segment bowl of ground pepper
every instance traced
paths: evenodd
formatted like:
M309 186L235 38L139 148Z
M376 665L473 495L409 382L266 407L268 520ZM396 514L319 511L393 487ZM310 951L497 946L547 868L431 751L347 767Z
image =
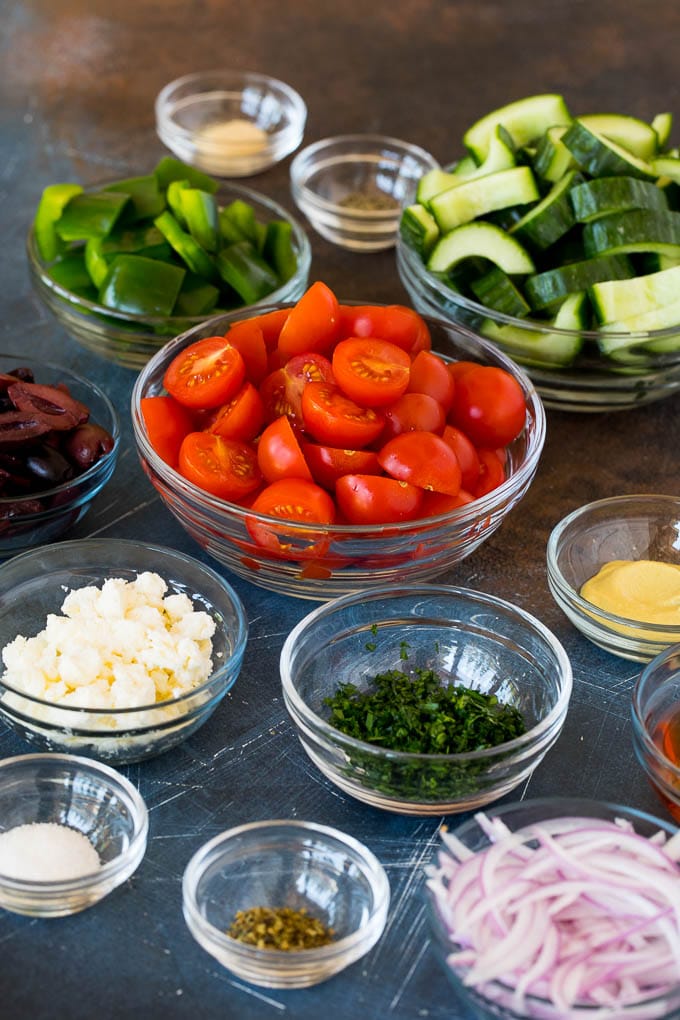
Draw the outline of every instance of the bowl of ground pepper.
M400 139L374 134L352 134L326 138L309 145L298 153L291 164L290 173L292 194L299 208L320 235L339 246L358 252L374 252L392 247L396 242L402 208L414 200L418 181L423 174L439 165L433 156L424 149Z
M253 984L276 988L304 988L324 981L364 956L375 944L384 930L391 892L385 871L370 850L354 838L334 828L298 820L268 820L239 826L218 835L198 849L186 867L183 879L183 906L185 921L196 941L228 970Z
M563 647L542 623L515 605L477 591L445 585L423 584L376 588L340 597L311 612L291 631L284 644L280 662L284 700L306 753L330 781L353 797L379 808L405 814L434 815L474 810L510 792L530 775L559 736L565 719L572 686L572 669Z

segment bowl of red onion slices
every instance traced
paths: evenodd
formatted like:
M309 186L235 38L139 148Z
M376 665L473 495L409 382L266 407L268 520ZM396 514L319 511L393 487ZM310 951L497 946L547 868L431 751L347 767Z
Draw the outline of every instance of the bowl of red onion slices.
M631 808L595 801L557 798L513 803L473 816L453 831L442 830L437 860L428 866L426 886L436 949L468 1016L506 1018L510 1020L665 1020L680 1016L680 835L673 825Z

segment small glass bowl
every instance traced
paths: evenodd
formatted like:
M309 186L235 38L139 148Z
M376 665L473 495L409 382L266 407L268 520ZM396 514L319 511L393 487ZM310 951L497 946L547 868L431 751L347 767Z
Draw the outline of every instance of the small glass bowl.
M274 988L304 988L326 980L364 956L376 944L385 927L391 894L386 873L374 855L359 841L331 827L297 820L271 820L246 824L221 833L198 850L187 865L183 879L183 905L185 921L197 942L232 973L254 984ZM294 951L255 948L226 934L237 912L257 907L302 909L334 931L333 941L326 946Z
M602 1020L606 1017L612 1020L669 1020L680 1016L680 982L666 994L632 1004L615 1013L591 1006L573 1007L567 1015L548 1000L534 995L526 995L524 1010L520 1011L511 1008L513 990L499 979L493 980L476 989L463 984L464 972L449 965L448 956L459 947L450 938L431 891L426 889L429 915L436 953L450 981L465 1016L479 1019L496 1018L503 1020L566 1020ZM513 832L532 824L557 818L574 817L612 821L620 819L631 823L638 834L648 839L660 830L669 838L677 832L676 827L656 817L629 807L604 802L573 798L532 799L500 806L489 813L491 818L498 818ZM489 839L472 817L453 830L452 834L474 853L484 850L491 845Z
M437 517L377 526L345 525L313 526L300 522L278 520L207 494L159 458L149 441L141 410L141 399L164 393L163 376L174 356L201 337L225 333L232 323L248 317L241 312L214 318L176 338L155 355L138 376L132 392L132 417L135 440L142 466L167 507L204 550L236 574L261 587L301 598L324 599L367 587L425 579L441 574L477 549L501 524L503 519L524 496L536 473L545 437L545 411L531 383L516 365L485 343L463 331L435 320L428 320L433 348L449 360L469 360L502 367L514 376L522 388L528 405L525 431L507 448L506 481L487 495L455 511ZM271 537L275 547L279 535L291 551L278 553L252 539L254 529Z
M636 339L636 345L629 350L629 361L618 361L599 353L598 340L602 336L597 331L556 329L536 320L514 318L492 310L459 294L435 273L429 271L418 254L399 237L397 243L397 261L399 276L415 308L423 314L434 315L464 326L493 343L508 356L524 367L548 408L582 412L599 412L632 408L665 398L680 390L680 325L656 331L621 334L607 333L608 339ZM577 344L583 340L581 351L570 365L560 368L550 356L550 350L557 343ZM526 348L534 343L539 349L531 356L526 355Z
M116 311L67 290L52 278L48 264L43 261L38 250L32 225L27 236L27 254L32 283L39 298L71 337L80 345L98 355L123 367L138 370L172 337L206 321L207 315L193 316L150 317ZM307 289L311 260L311 245L302 225L284 208L264 195L236 184L222 184L215 193L221 207L237 199L245 201L254 209L257 220L265 224L273 220L284 220L291 224L291 240L297 260L296 271L290 279L262 301L238 310L234 317L244 317L249 310L274 302L296 301Z
M636 682L631 705L634 751L652 786L671 815L680 823L680 643L667 648L646 665Z
M0 907L16 913L39 917L63 916L75 913L93 905L130 877L140 864L147 848L148 818L145 803L135 787L123 776L110 767L85 758L64 754L30 754L0 760L0 832L35 823L55 823L75 829L88 838L100 857L101 869L76 879L40 881L12 878L0 872Z
M433 156L420 147L391 137L368 134L351 134L323 139L306 147L293 160L290 171L292 193L296 203L316 231L323 237L337 245L358 252L374 252L392 247L396 241L402 208L414 201L418 181L423 174L439 165Z
M84 539L36 548L12 559L0 567L0 650L20 633L28 637L43 631L48 613L59 614L67 591L89 585L100 587L109 577L132 581L143 571L157 572L168 584L168 594L183 593L190 597L196 609L210 613L217 627L212 639L213 672L203 684L176 698L128 709L98 709L65 706L39 698L7 685L0 670L0 716L24 739L44 750L81 753L111 763L133 762L157 756L186 739L207 720L239 676L247 638L247 621L243 605L232 587L212 569L178 551L145 543L112 539Z
M113 447L84 472L76 477L57 485L47 486L43 491L22 496L0 496L0 559L15 555L35 546L52 542L78 523L87 512L98 494L110 479L116 466L121 441L119 415L107 395L92 382L61 366L27 357L22 353L4 353L0 354L0 375L21 367L30 368L37 384L57 385L61 383L66 385L70 394L89 408L91 422L101 425L113 438Z
M427 815L470 811L504 795L527 779L559 736L565 720L572 687L572 671L564 649L548 629L522 609L489 595L454 586L413 584L359 592L331 601L308 614L287 636L280 657L284 702L306 753L327 778L346 793L376 807L404 814ZM407 671L419 669L432 670L446 683L458 683L516 706L524 716L528 732L492 749L456 754L422 754L398 752L350 737L328 724L329 711L324 702L342 682L353 682L360 690L368 687L375 676L390 670Z
M668 646L680 641L680 626L643 623L613 614L599 608L581 597L580 591L584 583L596 574L607 562L619 560L651 560L680 565L680 497L651 494L636 494L606 498L580 507L561 520L552 531L547 546L547 565L549 586L555 600L567 617L588 639L612 654L638 662L649 661Z
M287 84L264 74L231 70L214 70L189 74L171 82L162 89L155 102L156 126L159 138L182 161L215 176L226 178L250 176L266 170L298 148L303 137L308 110L301 96ZM210 134L229 122L237 122L238 134ZM255 131L248 130L248 125L254 126Z

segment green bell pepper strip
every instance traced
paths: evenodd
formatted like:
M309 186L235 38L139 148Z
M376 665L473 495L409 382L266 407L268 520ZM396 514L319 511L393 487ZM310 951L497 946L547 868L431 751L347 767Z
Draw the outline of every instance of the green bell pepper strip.
M162 190L167 190L168 185L175 180L188 180L192 186L213 193L217 191L220 182L201 171L187 165L173 157L166 156L161 159L155 168L154 173Z
M174 314L191 317L206 315L210 313L216 308L220 293L219 289L195 274L187 272L175 304Z
M84 252L84 264L89 275L91 284L95 286L98 290L103 283L108 273L111 259L107 259L102 252L101 248L102 242L102 238L91 238L86 241Z
M115 257L111 263L108 273L99 291L99 302L110 308L131 314L154 316L171 315L185 276L185 270L181 267L138 255L120 254Z
M117 254L135 254L170 262L174 251L157 227L140 224L128 229L115 229L107 238L89 238L85 246L85 263L95 286L100 287L108 271L111 262Z
M226 220L241 235L240 239L250 240L254 245L258 246L259 237L256 222L255 211L250 204L240 199L235 199L221 210L221 219Z
M157 177L152 174L117 181L103 190L129 194L132 200L129 219L139 219L152 218L160 214L166 207L165 197L159 185Z
M130 195L111 191L100 191L97 192L77 194L68 202L56 224L56 232L61 239L67 241L87 240L92 237L104 237L112 230L127 205L131 203Z
M191 187L189 180L177 180L169 183L166 193L166 200L168 209L178 222L183 229L186 229L187 225L182 206L182 195L185 190Z
M188 231L192 236L203 248L212 253L216 252L219 246L219 226L218 207L214 195L196 188L184 188L180 193L181 204Z
M50 277L53 282L68 291L72 292L82 298L96 302L98 298L97 288L94 286L83 257L82 249L76 251L68 252L56 259L50 267Z
M46 187L43 191L36 213L34 221L34 229L36 244L41 258L46 262L50 262L58 256L66 247L65 243L57 236L55 225L60 218L67 203L76 196L83 193L83 187L77 184L57 183Z
M219 210L219 229L221 241L224 245L228 245L248 239L245 235L234 222L230 216L227 209L223 208Z
M216 257L217 268L221 277L235 290L246 304L251 304L265 297L278 288L279 282L277 275L259 254L254 245L247 241L241 241L233 244L219 252Z
M217 280L218 274L214 263L209 255L193 237L181 228L180 224L170 212L166 211L155 219L154 223L172 247L192 272L210 281Z
M276 272L281 282L285 283L294 275L297 269L297 259L292 242L292 227L290 223L281 220L272 221L267 225L265 238L262 252L263 256Z

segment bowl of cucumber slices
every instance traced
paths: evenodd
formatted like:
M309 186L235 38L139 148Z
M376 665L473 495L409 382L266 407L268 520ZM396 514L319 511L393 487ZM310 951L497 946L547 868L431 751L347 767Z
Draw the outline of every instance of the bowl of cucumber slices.
M417 310L461 323L492 342L526 369L547 407L580 411L621 410L660 399L680 390L680 149L671 147L672 114L660 113L648 121L623 114L572 115L562 95L542 94L511 102L476 121L463 135L464 156L455 163L426 172L419 181L415 201L402 211L396 257L401 279Z

